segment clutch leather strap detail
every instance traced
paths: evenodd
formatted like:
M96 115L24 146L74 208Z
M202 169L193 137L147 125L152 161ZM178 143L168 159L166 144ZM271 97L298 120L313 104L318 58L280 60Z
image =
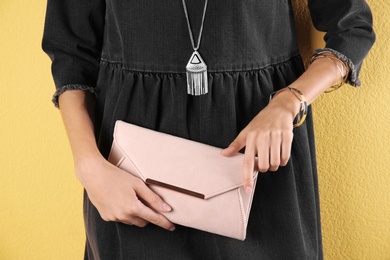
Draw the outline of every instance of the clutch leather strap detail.
M172 185L166 183L151 179L147 178L145 181L146 184L151 185L155 185L172 190L178 192L191 196L202 199L205 199L205 195L189 190Z

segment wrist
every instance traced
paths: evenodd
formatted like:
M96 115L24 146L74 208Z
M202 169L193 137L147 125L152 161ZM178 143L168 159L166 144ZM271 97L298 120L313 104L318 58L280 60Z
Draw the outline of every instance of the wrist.
M293 128L298 127L303 124L307 115L308 108L307 106L307 102L305 97L301 92L300 90L288 86L288 87L282 89L278 91L271 94L270 97L270 101L272 101L276 96L281 94L282 93L287 91L293 95L299 102L299 110L295 117L293 114ZM290 109L290 112L295 110L294 106L295 102L289 101L289 100L288 96L282 95L279 99L284 97L285 98L281 100L286 102L279 102L279 104L283 104L285 106Z
M77 150L73 150L73 157L75 166L81 166L90 163L91 161L95 161L103 158L103 157L97 147L98 146L89 146L83 145L83 147L79 147Z
M84 185L85 181L91 176L97 173L98 169L101 169L106 160L105 159L100 153L99 151L97 151L92 152L86 152L83 154L80 153L76 156L74 156L74 162L75 172L76 176L83 185Z
M286 88L287 89L281 89L284 91L277 92L273 95L271 101L270 99L270 103L275 104L276 104L291 113L293 121L300 110L300 101L295 97L293 93Z

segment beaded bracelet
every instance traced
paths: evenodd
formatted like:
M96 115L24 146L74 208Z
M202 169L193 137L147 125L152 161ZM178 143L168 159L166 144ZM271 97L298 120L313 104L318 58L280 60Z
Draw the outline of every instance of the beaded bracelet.
M271 101L277 94L288 89L300 102L300 109L298 113L295 117L293 123L293 128L298 127L302 125L306 118L308 110L307 102L305 97L298 89L289 87L287 85L287 87L272 93L269 100Z
M322 51L313 55L309 63L310 66L316 59L323 58L325 58L333 62L337 68L340 74L340 80L327 89L324 93L329 93L333 91L338 89L346 83L348 76L349 68L345 61L342 60L336 57L335 57L333 53L329 51Z

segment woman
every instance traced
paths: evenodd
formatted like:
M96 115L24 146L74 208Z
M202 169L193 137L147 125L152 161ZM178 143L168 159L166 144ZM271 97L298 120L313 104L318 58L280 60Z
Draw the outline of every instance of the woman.
M214 0L209 2L189 0L179 1L130 0L126 1L100 0L79 1L75 0L49 0L42 47L52 60L52 71L57 90L52 100L60 109L69 138L74 158L76 175L85 188L84 215L87 238L85 259L323 259L322 249L319 202L312 117L310 106L304 123L305 112L301 106L303 96L310 103L341 79L355 86L359 85L358 76L363 60L375 40L370 9L364 0L310 0L309 6L313 22L317 29L326 32L326 49L317 51L310 66L305 72L296 43L291 4L289 0L271 1L252 1ZM247 192L254 192L249 176L257 154L260 173L249 220L246 242L239 241L176 225L168 221L161 213L172 210L169 206L138 179L108 163L106 159L111 147L114 124L118 119L159 131L224 148L222 155L229 157L245 147L242 175ZM201 34L201 44L198 50L207 65L208 94L196 96L187 94L186 65L198 42ZM296 114L302 116L301 126L293 128ZM277 90L283 90L276 93L269 102L269 96Z

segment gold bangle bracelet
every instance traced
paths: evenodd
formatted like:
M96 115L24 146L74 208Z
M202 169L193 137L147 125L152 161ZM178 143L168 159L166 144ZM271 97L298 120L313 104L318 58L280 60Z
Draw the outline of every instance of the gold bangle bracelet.
M270 101L278 94L283 91L285 91L288 89L300 102L300 109L298 113L295 117L293 123L293 127L295 128L301 126L304 122L306 118L308 110L308 107L306 99L304 95L298 89L287 86L287 87L272 93L270 96Z
M323 51L317 53L313 55L309 64L310 65L317 59L321 58L325 58L333 62L337 68L340 74L340 80L335 83L326 90L325 89L324 93L329 93L334 91L338 89L346 83L349 72L348 65L342 60L338 58L332 53L329 51ZM338 66L337 62L338 63L340 64Z

